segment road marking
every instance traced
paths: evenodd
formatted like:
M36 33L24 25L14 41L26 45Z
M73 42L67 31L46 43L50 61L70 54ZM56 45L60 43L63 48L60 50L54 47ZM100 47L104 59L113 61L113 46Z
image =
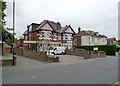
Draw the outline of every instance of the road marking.
M37 77L32 77L35 78Z

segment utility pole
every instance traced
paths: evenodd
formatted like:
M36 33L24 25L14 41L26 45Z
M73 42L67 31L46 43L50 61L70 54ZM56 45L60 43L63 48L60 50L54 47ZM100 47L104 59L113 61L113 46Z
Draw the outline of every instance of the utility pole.
M13 0L13 44L14 44L14 34L15 24L15 0ZM14 54L14 47L13 46L15 45L13 45L12 44L13 54L13 64L12 64L14 67L15 63L14 65L15 60L14 62L15 59Z

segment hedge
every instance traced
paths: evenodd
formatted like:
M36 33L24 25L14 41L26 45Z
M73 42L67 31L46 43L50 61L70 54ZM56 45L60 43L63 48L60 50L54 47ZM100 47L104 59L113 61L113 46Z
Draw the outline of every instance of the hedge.
M110 44L112 45L94 45L86 46L88 45L84 46L77 46L74 48L82 48L86 50L93 51L94 46L95 47L98 47L98 51L105 51L107 55L115 55L115 53L117 50L117 48L115 44Z

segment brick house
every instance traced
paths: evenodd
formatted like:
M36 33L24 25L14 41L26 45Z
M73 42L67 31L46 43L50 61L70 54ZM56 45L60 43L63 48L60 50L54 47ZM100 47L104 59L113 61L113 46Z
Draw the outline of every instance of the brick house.
M74 40L73 43L74 41L74 46L85 45L102 45L107 44L107 37L104 35L102 35L97 32L96 32L89 30L82 30L81 32L81 28L78 28L78 33L74 36Z
M39 24L33 23L27 26L27 30L23 33L23 37L21 37L21 41L22 39L24 43L23 47L26 49L41 51L47 51L50 47L57 46L64 46L69 49L73 48L72 47L73 39L73 35L74 37L75 33L71 26L69 25L67 25L64 27L63 28L59 22L56 23L52 21L46 20L43 21Z
M119 44L117 40L115 39L117 38L108 38L107 40L107 44L114 44L118 45Z

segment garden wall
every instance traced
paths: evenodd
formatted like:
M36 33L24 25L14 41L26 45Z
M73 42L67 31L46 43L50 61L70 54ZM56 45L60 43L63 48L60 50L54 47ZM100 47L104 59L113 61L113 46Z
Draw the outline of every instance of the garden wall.
M47 56L47 52L43 52L39 51L39 52L36 51L24 50L21 48L22 49L17 48L16 50L15 48L15 53L16 55L20 55L26 57L33 59L35 59L39 61L48 62L59 62L59 57L53 58L49 58L51 57Z
M100 53L94 53L96 54L90 53L88 52L90 51L76 51L66 50L66 54L69 55L81 56L85 58L84 59L94 58L105 57L106 57L106 52L102 53L98 52Z

